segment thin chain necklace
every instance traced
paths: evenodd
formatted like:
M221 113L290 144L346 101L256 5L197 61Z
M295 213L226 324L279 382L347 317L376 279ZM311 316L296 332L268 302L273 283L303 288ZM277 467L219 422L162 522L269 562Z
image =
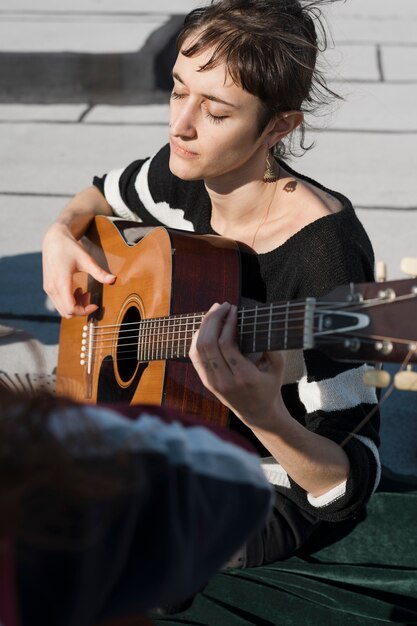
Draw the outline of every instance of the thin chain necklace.
M258 225L254 233L252 241L250 245L251 248L255 247L254 246L255 241L259 231L263 225L264 225L268 218L270 209L272 205L272 202L275 196L276 191L274 189L274 192L271 197L264 215ZM281 167L278 163L278 174L275 182L278 183L280 179L281 171Z

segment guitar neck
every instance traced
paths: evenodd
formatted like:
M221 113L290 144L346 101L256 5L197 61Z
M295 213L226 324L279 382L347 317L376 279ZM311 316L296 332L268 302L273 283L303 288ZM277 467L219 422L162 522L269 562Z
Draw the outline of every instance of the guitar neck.
M296 349L301 348L306 349L314 347L313 330L315 307L316 302L314 298L304 300L273 304L262 304L240 308L238 311L237 338L241 351L245 354L267 351ZM185 359L191 346L192 337L199 328L205 313L185 314L144 320L139 323L138 361L148 361L165 359Z

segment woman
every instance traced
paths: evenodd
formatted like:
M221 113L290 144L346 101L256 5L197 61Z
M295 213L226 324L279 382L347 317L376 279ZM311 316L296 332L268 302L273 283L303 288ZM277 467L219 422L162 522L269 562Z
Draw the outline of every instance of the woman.
M88 302L88 294L72 294L71 277L74 271L82 269L104 284L116 279L97 266L78 241L95 214L112 215L201 232L215 233L245 242L256 251L267 302L323 295L339 284L373 280L373 251L348 199L293 171L284 160L287 140L299 129L303 146L303 111L330 93L316 67L318 44L315 23L320 25L315 8L324 2L302 3L297 0L220 0L190 13L178 38L178 55L173 71L169 143L152 158L134 162L125 169L110 172L72 200L49 229L44 240L44 286L63 316L87 315L97 308ZM368 500L379 480L377 420L369 421L359 434L350 434L376 403L375 393L361 382L365 366L343 366L310 349L302 355L300 372L284 385L284 356L279 353L265 353L255 364L241 355L235 342L236 309L227 303L214 304L194 338L189 355L203 383L231 410L267 461L264 468L275 490L274 514L262 533L241 548L229 565L254 566L291 556L323 520L338 521L354 515Z
M142 624L138 616L148 610L182 603L198 591L232 554L243 540L261 525L269 511L270 491L256 455L247 443L225 429L210 429L196 420L176 416L155 407L112 407L82 406L62 398L16 394L0 386L0 621L3 626L117 626L128 623L118 619L131 618L131 624Z

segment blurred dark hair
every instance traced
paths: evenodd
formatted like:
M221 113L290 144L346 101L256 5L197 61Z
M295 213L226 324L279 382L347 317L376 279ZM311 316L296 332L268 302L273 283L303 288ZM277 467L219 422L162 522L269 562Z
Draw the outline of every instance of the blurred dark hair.
M258 131L260 135L272 118L286 111L295 110L312 113L331 99L340 97L327 86L325 78L317 67L317 54L327 48L327 39L320 7L335 0L213 0L210 6L195 9L187 15L177 41L177 50L189 58L213 47L213 52L210 59L199 71L204 71L224 62L232 79L245 90L259 98L263 106L258 122ZM281 143L276 146L276 156L296 155L292 137L287 137L288 146ZM304 145L305 131L305 122L297 129L300 134L299 143L303 152L309 148Z
M50 548L80 547L94 541L112 517L116 500L128 493L130 482L129 458L126 453L116 453L105 443L98 430L87 417L82 406L70 400L43 393L17 393L0 384L0 536L21 540ZM88 502L100 503L103 515L96 525L85 524L86 506ZM67 411L71 426L68 432L57 434L56 428L51 428L52 421L65 417ZM84 532L88 525L92 535Z

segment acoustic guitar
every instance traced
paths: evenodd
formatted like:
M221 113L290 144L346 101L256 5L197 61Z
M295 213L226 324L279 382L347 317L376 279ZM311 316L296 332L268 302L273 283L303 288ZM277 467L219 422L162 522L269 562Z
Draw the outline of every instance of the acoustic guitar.
M274 350L300 350L317 349L338 360L360 362L401 361L417 362L417 278L381 283L351 284L337 288L325 296L294 301L263 304L263 284L258 275L257 256L243 244L215 235L201 235L159 227L145 228L134 222L97 217L88 231L85 243L89 251L99 264L118 277L113 285L102 285L82 272L75 276L75 286L91 292L91 301L99 306L94 315L61 320L56 389L57 393L88 402L121 402L165 405L180 412L202 416L209 422L227 424L229 411L204 387L187 356L193 334L198 329L204 314L213 303L227 301L239 306L237 338L243 354Z

